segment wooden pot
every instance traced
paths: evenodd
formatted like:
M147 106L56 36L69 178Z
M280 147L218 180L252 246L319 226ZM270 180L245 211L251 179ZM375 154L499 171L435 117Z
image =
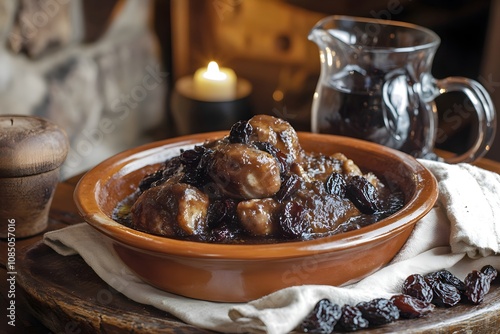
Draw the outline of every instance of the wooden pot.
M67 155L69 148L69 144L65 132L54 124L44 119L29 116L8 115L0 117L0 238L14 237L19 238L35 235L45 230L48 222L48 213L54 192L59 180L59 170Z

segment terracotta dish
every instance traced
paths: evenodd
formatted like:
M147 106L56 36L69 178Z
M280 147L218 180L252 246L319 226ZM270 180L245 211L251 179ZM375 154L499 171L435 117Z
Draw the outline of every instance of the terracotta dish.
M87 173L78 184L75 193L75 200L81 214L88 223L107 237L124 263L146 282L162 290L193 298L212 301L241 302L254 299L286 287L305 284L321 284L338 285L354 282L374 272L389 262L404 244L414 227L415 223L433 207L438 193L436 180L430 172L409 155L375 144L350 138L299 132L300 143L305 150L331 154L338 152L343 153L363 169L369 170L402 189L406 198L406 205L395 214L369 226L353 231L307 241L254 245L239 245L215 244L177 240L153 235L131 229L113 220L112 212L118 203L133 192L144 175L151 172L167 158L179 154L179 148L189 148L197 143L222 137L227 132L215 132L188 136L156 142L123 152L103 162Z

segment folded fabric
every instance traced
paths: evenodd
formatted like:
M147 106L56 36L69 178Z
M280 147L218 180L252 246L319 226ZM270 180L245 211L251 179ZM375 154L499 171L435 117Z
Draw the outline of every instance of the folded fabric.
M432 172L438 181L439 193L439 201L444 209L451 224L450 244L453 252L465 252L471 257L486 256L500 252L500 175L468 164L461 164L451 165L433 161L421 160L420 162Z
M202 328L223 332L287 333L293 330L312 309L319 299L328 298L339 304L353 304L379 297L387 297L400 292L402 283L407 276L414 273L424 274L436 270L446 268L462 279L471 271L489 263L500 270L500 258L499 253L500 237L500 176L467 164L451 165L439 162L420 161L432 171L438 180L440 193L437 205L423 218L419 221L407 242L389 265L354 284L341 287L318 285L297 286L284 289L250 302L237 304L205 302L182 297L159 290L143 282L122 263L111 246L110 241L85 223L46 233L44 237L44 242L61 255L79 254L94 271L108 284L129 298L139 303L151 305L172 314L185 322Z

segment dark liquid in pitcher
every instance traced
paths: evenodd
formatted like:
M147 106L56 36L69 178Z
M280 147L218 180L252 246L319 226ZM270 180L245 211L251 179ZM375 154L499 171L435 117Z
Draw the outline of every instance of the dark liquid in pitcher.
M392 88L388 94L394 108L390 109L385 105L380 92L375 93L363 92L353 92L349 93L324 85L320 88L319 95L316 101L317 114L316 116L317 126L316 130L321 133L326 133L352 137L367 140L400 150L419 157L421 152L430 152L431 148L425 139L429 137L425 134L430 130L428 112L418 110L426 107L412 104L407 85L400 84Z

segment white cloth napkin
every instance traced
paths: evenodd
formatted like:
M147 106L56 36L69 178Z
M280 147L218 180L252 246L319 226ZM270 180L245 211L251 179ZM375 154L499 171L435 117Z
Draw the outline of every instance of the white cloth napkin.
M451 224L450 244L454 253L465 252L471 257L486 256L500 252L500 175L468 164L451 165L437 162L421 160L421 162L433 173L438 181L439 191L439 201L444 209Z
M409 274L423 273L446 268L463 280L470 271L489 264L500 270L500 175L466 164L450 165L440 162L420 161L432 171L438 180L440 193L437 205L422 219L418 222L408 241L390 264L355 284L342 287L319 285L296 286L281 290L254 301L238 304L206 302L187 298L164 292L150 286L137 277L124 265L115 253L109 241L85 223L46 233L44 237L44 242L61 255L79 254L86 262L106 283L136 302L153 306L170 313L187 323L203 328L223 332L287 333L293 330L312 309L319 299L328 298L339 304L352 304L378 297L387 297L400 292L402 282Z

